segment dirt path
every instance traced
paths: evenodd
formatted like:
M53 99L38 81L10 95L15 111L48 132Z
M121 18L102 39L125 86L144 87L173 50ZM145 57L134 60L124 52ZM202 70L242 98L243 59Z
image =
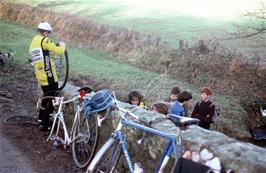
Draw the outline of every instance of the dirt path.
M1 147L0 152L0 173L4 173L8 172L15 173L25 172L30 173L62 173L84 172L86 171L76 167L73 162L70 148L65 149L63 148L57 149L53 147L51 142L47 142L46 139L48 134L40 131L37 126L24 124L22 125L8 125L3 123L5 118L18 115L37 117L38 111L35 107L35 105L37 98L36 90L37 86L31 67L21 67L15 65L11 67L0 67L0 142Z
M25 157L26 155L22 152L21 152L15 147L7 140L6 140L4 136L0 133L0 146L1 144L0 153L1 157L0 158L0 164L1 162L0 171L2 173L36 173L30 164L29 160Z

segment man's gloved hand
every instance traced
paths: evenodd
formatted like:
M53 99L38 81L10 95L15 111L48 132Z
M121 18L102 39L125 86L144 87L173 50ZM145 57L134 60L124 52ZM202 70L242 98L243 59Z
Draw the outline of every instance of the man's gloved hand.
M59 47L61 47L65 53L65 43L62 41L61 41L57 44L59 44Z
M59 43L60 48L61 46L64 47L65 47L65 43L61 41Z

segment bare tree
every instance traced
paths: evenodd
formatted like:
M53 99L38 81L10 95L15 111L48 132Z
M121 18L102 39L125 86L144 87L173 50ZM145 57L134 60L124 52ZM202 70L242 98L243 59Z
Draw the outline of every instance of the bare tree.
M252 37L258 35L265 34L266 32L266 7L264 2L260 2L260 8L254 11L250 12L251 11L246 12L243 16L248 18L249 20L245 24L241 24L235 25L237 32L232 33L232 38L247 38Z

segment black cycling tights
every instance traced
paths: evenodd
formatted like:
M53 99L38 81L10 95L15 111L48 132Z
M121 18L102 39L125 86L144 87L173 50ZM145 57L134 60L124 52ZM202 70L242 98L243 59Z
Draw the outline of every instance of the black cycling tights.
M40 109L39 114L39 120L41 120L41 125L45 128L47 128L52 125L52 121L51 123L49 119L51 113L53 113L54 109L54 107L52 103L52 99L43 99L41 105L46 109L44 110ZM56 96L58 89L58 82L57 82L50 84L46 86L41 86L43 93L44 93L43 96Z

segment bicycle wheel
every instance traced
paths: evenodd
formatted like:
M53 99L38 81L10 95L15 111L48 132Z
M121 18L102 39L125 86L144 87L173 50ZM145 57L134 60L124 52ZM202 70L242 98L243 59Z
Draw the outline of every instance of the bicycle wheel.
M99 151L94 158L88 168L86 172L87 173L117 173L122 172L117 169L117 167L118 161L120 160L121 154L122 149L120 143L119 145L119 141L112 138L110 138Z
M7 48L8 55L5 59L5 63L9 65L11 65L13 60L13 57L15 53L15 50L11 48Z
M4 123L7 124L30 124L37 125L37 118L32 117L28 116L11 116L13 117L9 117L4 120Z
M65 52L63 56L56 58L55 59L55 65L58 78L59 88L58 90L62 90L65 86L67 82L68 78L69 70L69 64L68 53L66 49Z
M83 168L88 165L88 164L91 160L96 150L98 139L98 131L97 118L96 116L92 116L89 118L87 118L83 115L80 116L80 121L76 122L76 124L74 128L73 133L74 140L72 144L72 153L73 159L78 168Z

